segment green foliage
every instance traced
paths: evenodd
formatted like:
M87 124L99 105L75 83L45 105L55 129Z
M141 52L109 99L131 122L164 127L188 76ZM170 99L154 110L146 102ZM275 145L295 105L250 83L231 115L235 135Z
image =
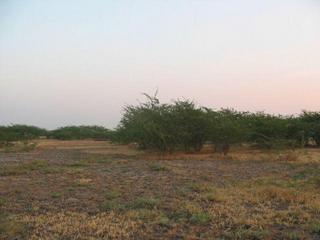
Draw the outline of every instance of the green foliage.
M289 146L291 145L294 146L294 141L289 141L294 139L288 138L288 131L291 118L284 117L267 114L262 112L254 114L247 114L245 121L249 130L247 137L247 141L255 144L259 147L266 148L279 148Z
M46 136L47 134L47 130L33 126L21 125L12 125L10 126L0 126L0 144L2 141L2 145L6 145L7 143L8 142L24 140L28 140L37 138L41 136Z
M214 144L215 150L227 154L231 145L245 143L261 148L273 149L303 147L309 146L320 147L320 112L312 112L304 111L298 116L289 116L273 115L262 112L254 113L237 111L230 109L215 110L198 106L193 101L187 100L177 100L167 104L160 103L156 95L143 94L148 100L137 105L129 105L125 107L121 121L115 130L110 130L100 126L71 126L63 127L50 131L32 126L22 125L0 126L0 147L11 152L17 141L21 141L24 151L32 150L36 145L29 144L28 140L46 136L53 139L70 140L92 139L99 140L110 140L120 143L135 143L142 149L147 149L165 152L171 152L175 150L182 150L186 152L200 151L206 141Z
M208 213L204 212L196 212L198 213L193 213L191 217L190 218L190 222L194 224L196 224L203 225L208 223L209 221L210 223L211 217Z
M151 170L154 171L158 172L163 171L168 171L168 169L164 166L160 164L152 164L150 167Z
M320 146L320 112L313 112L303 111L303 112L300 116L301 125L303 126L303 131L305 132L306 136L307 140L308 139L312 138L310 139L314 140L317 146Z
M315 221L317 222L312 223L310 227L311 233L316 234L314 235L320 236L320 221Z
M132 204L131 207L134 209L152 209L156 207L159 203L159 200L154 198L139 197L141 198L137 198Z
M49 137L54 139L65 140L91 139L102 140L110 139L112 135L112 131L100 126L71 126L63 127L50 131L40 128L32 126L22 125L14 125L10 126L0 126L0 144L4 147L10 147L10 142L17 141L27 142L29 140L38 138L41 136Z
M106 202L105 200L101 206L101 210L106 211L124 211L126 208L127 207L123 204L115 200L106 200Z
M170 126L170 132L173 138L179 147L186 151L200 151L205 141L206 133L208 127L208 123L206 114L204 109L197 107L194 102L187 100L178 100L173 103L170 107L170 123L167 125Z
M124 110L124 114L121 120L120 124L118 128L118 138L120 142L128 143L129 142L136 142L140 148L145 149L157 149L161 151L171 150L170 149L174 144L174 140L167 125L170 123L169 114L170 110L169 109L170 106L164 104L160 104L157 98L146 95L148 97L148 101L146 103L142 103L137 106L126 106Z
M73 140L88 139L105 140L110 138L110 131L107 129L103 127L99 126L68 126L66 127L62 127L52 131L49 133L49 137L52 138L62 140Z
M203 110L190 101L183 101L179 100L171 104L161 104L157 98L145 94L148 100L146 103L141 103L137 106L130 105L125 107L123 116L117 130L118 140L125 143L131 142L135 142L143 149L155 149L161 151L172 151L176 149L182 149L188 151L192 150L199 151L204 143L207 126L206 116Z
M178 100L168 104L161 104L156 96L151 96L144 94L147 98L146 102L138 104L137 106L131 105L125 107L123 116L117 129L113 134L115 140L119 142L126 143L135 142L141 149L150 149L162 151L184 150L185 151L199 151L207 140L215 145L215 150L227 153L231 144L248 143L257 147L273 149L280 148L305 147L311 140L320 147L320 113L316 112L308 112L304 111L300 116L290 116L272 115L261 112L256 113L244 112L239 112L232 109L228 109L214 110L197 106L194 102L187 100Z

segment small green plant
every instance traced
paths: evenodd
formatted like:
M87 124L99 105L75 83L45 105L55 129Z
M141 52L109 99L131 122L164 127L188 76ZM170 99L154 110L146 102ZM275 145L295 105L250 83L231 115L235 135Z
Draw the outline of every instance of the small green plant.
M154 171L160 172L161 171L167 171L168 169L164 166L160 164L152 164L150 167L151 170Z
M318 222L314 222L313 225L312 223L310 227L311 233L316 235L320 237L320 221L316 221Z
M103 202L101 206L101 210L104 211L124 211L126 209L126 205L123 204L115 200L107 200Z
M0 198L0 207L1 207L6 203L6 199L5 199L1 197Z
M302 238L298 232L291 232L286 234L286 239L293 240L298 240L302 239Z
M159 201L158 199L153 198L139 197L141 198L137 198L132 204L131 207L134 209L152 209L156 207L158 205Z
M157 221L158 224L162 226L168 226L170 222L170 219L166 216L160 216Z
M57 192L53 192L51 195L52 198L60 198L61 197L61 193Z
M202 212L196 212L198 213L193 213L190 218L190 222L194 224L197 224L202 225L206 224L211 221L211 217L208 213Z
M179 210L174 210L169 214L169 218L176 222L182 222L187 221L187 219L191 216L189 212L185 209L177 209Z
M112 200L118 198L120 195L121 194L117 191L108 191L105 196L107 198L105 199Z
M77 168L75 169L80 168L87 167L89 164L88 160L83 159L83 160L72 162L66 164L66 166L72 168Z

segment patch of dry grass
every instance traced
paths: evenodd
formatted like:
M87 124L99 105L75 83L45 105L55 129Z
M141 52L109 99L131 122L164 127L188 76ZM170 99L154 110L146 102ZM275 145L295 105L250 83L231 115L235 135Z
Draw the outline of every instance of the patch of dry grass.
M29 234L29 239L79 239L131 239L134 233L138 230L139 222L131 220L129 216L117 214L113 212L107 213L100 213L96 215L89 215L84 213L70 212L61 212L57 213L48 213L36 216L30 215L22 216L19 220L20 222L31 225L31 228Z
M50 160L23 160L25 155L19 155L20 160L15 162L6 161L5 155L0 171L0 211L6 215L1 218L0 238L7 239L17 237L31 239L318 239L320 232L320 195L319 191L320 181L319 169L320 150L261 151L242 148L233 149L229 155L212 154L207 147L201 154L176 153L165 155L139 151L130 146L117 146L106 142L84 141L61 141L45 140L39 143L39 152L50 149ZM70 154L69 150L86 154ZM66 161L59 156L68 157Z
M25 162L17 164L10 164L2 166L1 165L0 172L0 176L20 175L25 174L32 171L42 170L47 168L48 167L48 163L46 161L40 160L33 160L31 161Z

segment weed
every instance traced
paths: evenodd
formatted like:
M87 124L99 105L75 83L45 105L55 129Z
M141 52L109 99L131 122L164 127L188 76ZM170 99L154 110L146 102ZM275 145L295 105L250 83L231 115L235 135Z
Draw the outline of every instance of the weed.
M99 159L95 159L94 161L99 164L110 163L113 161L112 159L108 158L97 158Z
M74 168L80 168L87 167L89 165L87 160L81 160L79 161L66 164L67 167Z
M171 219L176 222L183 222L190 218L190 213L185 209L177 209L179 210L174 210L170 212L169 217Z
M157 223L162 226L169 226L170 220L168 217L164 216L160 216L157 220Z
M320 221L315 221L317 222L312 223L310 227L310 229L311 233L316 235L320 237Z
M120 193L116 191L110 191L108 192L107 192L105 196L107 198L105 199L112 200L119 197L120 195Z
M104 211L123 211L127 208L126 207L125 205L114 200L112 201L106 200L106 202L105 200L101 206L101 210Z
M196 212L198 213L193 213L190 218L190 222L194 224L203 225L208 223L209 221L210 223L211 217L208 213L204 212Z
M186 189L192 192L200 192L201 190L201 185L197 183L192 182L187 184Z
M301 234L297 232L289 232L291 233L286 233L285 235L285 239L292 240L298 240L302 239Z
M61 193L57 192L53 192L51 195L52 198L59 198L63 195Z
M151 170L154 171L160 172L161 171L167 171L168 169L164 166L160 164L152 164L150 167Z
M0 198L0 207L4 206L6 202L6 199L1 197Z
M205 201L214 202L223 202L227 199L226 198L223 194L216 191L212 192L209 192L201 194L201 199Z
M152 209L156 207L159 203L159 200L154 198L139 197L141 198L137 198L132 204L131 207L134 209Z

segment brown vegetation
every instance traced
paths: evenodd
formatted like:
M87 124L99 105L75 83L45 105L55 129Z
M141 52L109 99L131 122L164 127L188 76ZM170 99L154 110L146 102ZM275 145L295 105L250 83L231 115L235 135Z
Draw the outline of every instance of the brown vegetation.
M102 141L69 141L39 140L36 149L29 152L0 152L0 239L320 239L320 149L271 151L251 150L244 147L232 148L230 154L225 156L221 153L212 153L212 146L205 146L201 153L194 154L178 153L164 154L139 151L133 146L115 145Z

